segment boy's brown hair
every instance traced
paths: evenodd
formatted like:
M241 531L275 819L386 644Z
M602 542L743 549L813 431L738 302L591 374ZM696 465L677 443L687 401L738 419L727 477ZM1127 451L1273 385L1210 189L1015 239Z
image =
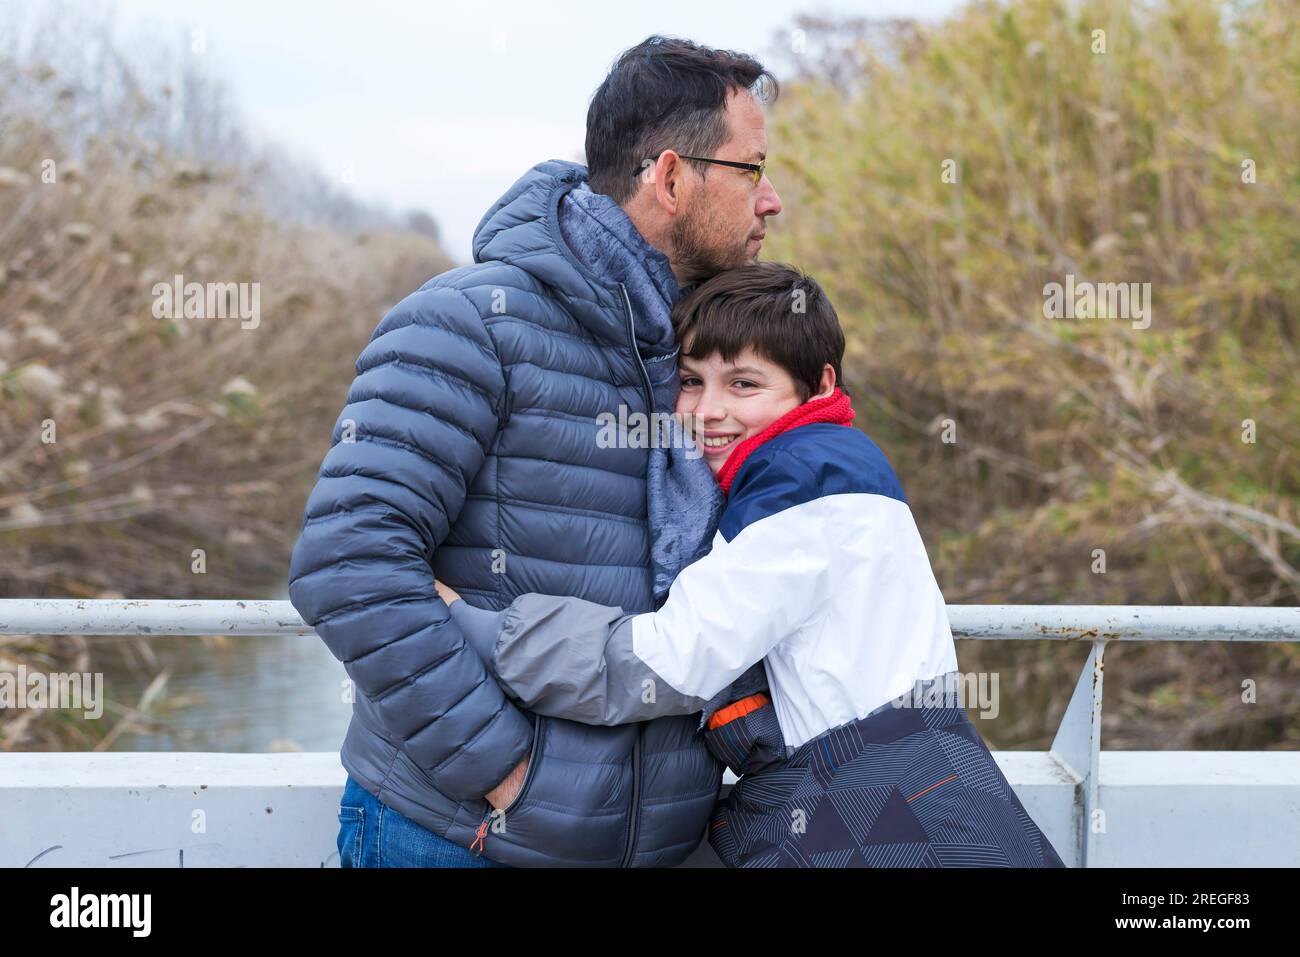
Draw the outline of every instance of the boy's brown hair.
M819 391L822 369L827 362L833 366L837 386L844 390L841 367L846 341L835 310L818 282L786 263L760 262L736 267L715 275L682 298L672 310L672 320L678 343L683 343L682 355L700 361L719 351L724 361L731 362L747 347L791 374L803 403Z

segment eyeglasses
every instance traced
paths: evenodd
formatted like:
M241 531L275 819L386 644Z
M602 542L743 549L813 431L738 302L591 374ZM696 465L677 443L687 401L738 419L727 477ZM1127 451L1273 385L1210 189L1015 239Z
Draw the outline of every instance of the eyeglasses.
M757 186L765 174L766 164L765 158L758 164L722 160L678 154L682 159L693 160L744 170L753 173L752 179L753 185ZM657 161L663 151L650 158L647 162ZM645 170L644 166L633 174L640 175Z

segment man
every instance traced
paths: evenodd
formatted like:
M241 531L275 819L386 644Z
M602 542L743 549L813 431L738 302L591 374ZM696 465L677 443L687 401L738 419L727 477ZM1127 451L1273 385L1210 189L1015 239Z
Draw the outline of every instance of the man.
M654 35L621 56L589 104L586 143L587 166L552 160L531 168L484 216L473 238L474 264L437 276L385 315L357 362L357 373L311 495L290 569L289 598L346 667L356 689L354 713L340 756L349 778L340 809L339 855L344 866L471 866L493 861L516 866L666 866L682 862L698 844L720 787L721 769L705 748L692 717L671 717L616 727L592 727L520 711L504 693L435 592L435 574L474 604L496 610L527 592L566 595L636 611L653 609L680 568L707 549L720 506L713 477L701 458L599 441L602 413L644 416L673 409L677 352L668 313L684 288L758 256L767 217L780 213L781 201L763 173L767 147L762 104L776 98L778 84L754 58Z

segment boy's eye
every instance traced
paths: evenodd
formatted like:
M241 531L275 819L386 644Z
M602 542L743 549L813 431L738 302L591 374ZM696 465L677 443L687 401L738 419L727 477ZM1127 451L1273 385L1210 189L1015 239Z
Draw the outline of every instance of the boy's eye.
M698 377L689 376L681 377L681 387L693 386L699 382Z

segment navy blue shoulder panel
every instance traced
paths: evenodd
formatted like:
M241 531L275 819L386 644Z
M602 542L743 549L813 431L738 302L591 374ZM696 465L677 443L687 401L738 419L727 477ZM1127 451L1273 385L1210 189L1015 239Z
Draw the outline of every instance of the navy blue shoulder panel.
M908 504L904 492L892 467L879 447L864 433L856 428L830 423L810 423L785 432L762 444L745 462L735 477L719 529L728 543L748 525L781 511L827 495L853 493L878 494Z

